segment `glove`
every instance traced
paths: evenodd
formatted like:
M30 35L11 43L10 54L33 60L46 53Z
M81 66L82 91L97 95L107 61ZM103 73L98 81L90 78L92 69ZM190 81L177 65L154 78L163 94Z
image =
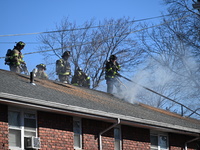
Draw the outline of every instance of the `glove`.
M117 71L116 76L122 77L121 76Z

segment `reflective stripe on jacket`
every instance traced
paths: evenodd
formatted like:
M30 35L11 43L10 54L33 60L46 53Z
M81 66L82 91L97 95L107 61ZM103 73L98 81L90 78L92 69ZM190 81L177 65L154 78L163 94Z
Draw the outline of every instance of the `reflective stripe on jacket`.
M56 61L56 71L58 75L71 75L71 67L69 62L63 59L60 59Z
M24 63L23 57L24 57L20 51L16 49L14 49L12 53L12 56L10 56L10 65L20 66L20 64Z
M119 70L120 72L120 68L121 69L119 64L117 62L113 63L112 61L107 61L106 66L105 70L106 68L105 77L106 79L111 78L115 78L115 77L118 72Z

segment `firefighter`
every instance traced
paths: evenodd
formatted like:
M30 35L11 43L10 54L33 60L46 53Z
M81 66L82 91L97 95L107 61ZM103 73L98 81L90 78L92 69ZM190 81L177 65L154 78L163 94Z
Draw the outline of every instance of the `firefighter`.
M106 63L105 72L105 76L107 87L107 92L111 94L113 94L113 87L115 86L117 90L118 93L122 92L121 91L121 87L120 87L121 85L117 76L118 75L119 75L118 71L120 71L120 66L117 61L117 57L115 55L111 55L109 59Z
M85 73L84 73L82 69L78 67L78 68L75 72L74 76L73 76L71 84L79 86L81 86L85 87L90 88L90 77Z
M9 65L8 63L10 70L10 71L18 73L20 73L24 70L22 70L22 65L25 66L26 66L26 64L24 60L23 61L23 56L21 52L21 50L25 47L25 43L21 41L20 41L16 43L16 47L15 45L14 48L11 52L10 56L9 57Z
M80 86L80 78L82 69L78 67L78 69L76 69L73 77L72 78L71 84L75 85Z
M82 86L88 88L90 88L90 78L85 72L83 75L84 78L83 79Z
M43 79L48 79L48 75L45 73L46 67L46 65L44 64L39 64L35 67L37 68L33 70L34 76L35 77Z
M70 51L65 51L62 56L62 58L56 61L56 71L60 81L64 83L70 83L69 80L69 78L71 74L71 67L69 62L68 62L70 55Z

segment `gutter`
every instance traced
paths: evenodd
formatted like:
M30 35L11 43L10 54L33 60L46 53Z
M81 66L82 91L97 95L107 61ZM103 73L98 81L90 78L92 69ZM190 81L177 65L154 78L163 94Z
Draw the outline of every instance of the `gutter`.
M199 139L200 139L200 137L197 137L193 139L186 142L185 145L185 150L189 150L187 148L187 144L195 141Z
M99 150L102 150L102 137L101 139L102 134L106 132L111 129L120 124L120 118L117 118L117 122L103 131L99 133Z

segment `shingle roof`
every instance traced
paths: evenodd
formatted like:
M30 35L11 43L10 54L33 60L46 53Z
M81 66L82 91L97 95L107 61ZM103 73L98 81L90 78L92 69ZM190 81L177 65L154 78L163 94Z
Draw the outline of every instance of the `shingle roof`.
M93 113L96 111L101 112L103 117L107 113L117 115L115 116L121 117L121 119L133 121L137 122L139 119L139 122L145 124L147 119L151 125L156 125L163 124L171 128L177 126L176 129L181 128L182 130L186 130L190 129L196 133L200 133L200 121L198 120L183 117L177 114L145 105L143 104L132 104L125 101L117 98L107 93L75 86L67 84L63 84L57 81L35 79L35 84L37 85L30 84L29 76L22 75L11 72L10 71L0 70L0 104L3 93L6 93L26 97L32 98L40 100L43 100L44 105L48 105L48 102L53 102L57 104L68 105L86 109L91 111L87 113ZM80 112L82 111L80 108Z

